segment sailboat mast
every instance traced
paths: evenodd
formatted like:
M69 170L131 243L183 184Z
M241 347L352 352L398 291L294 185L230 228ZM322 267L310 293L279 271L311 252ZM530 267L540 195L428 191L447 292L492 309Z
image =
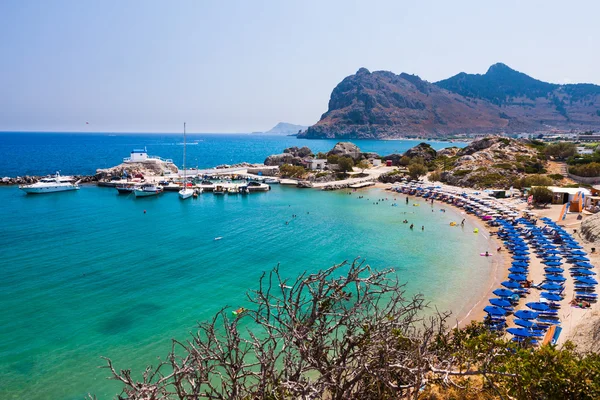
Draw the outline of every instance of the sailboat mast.
M184 189L187 189L186 169L186 124L184 121L184 149L183 158L184 178Z

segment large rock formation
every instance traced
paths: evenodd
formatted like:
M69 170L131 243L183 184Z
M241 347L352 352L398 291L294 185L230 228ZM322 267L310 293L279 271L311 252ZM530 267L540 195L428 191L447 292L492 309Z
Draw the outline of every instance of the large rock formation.
M333 149L327 153L328 157L330 155L345 156L349 157L355 160L359 160L362 158L362 154L358 146L352 143L348 142L340 142L335 145Z
M268 166L280 166L284 164L298 165L302 165L303 160L308 157L313 157L313 153L307 146L300 148L293 146L295 147L285 148L282 154L270 155L265 159L264 164Z
M359 69L356 74L347 77L335 87L331 95L327 112L322 115L320 121L298 136L308 138L372 138L377 139L399 137L436 137L460 133L534 132L553 128L586 130L600 128L600 86L588 84L560 85L545 83L513 70L502 64L495 64L483 75L471 75L463 73L435 84L421 80L418 76L402 73L398 75L385 71L370 72L364 68Z
M582 222L580 231L582 235L587 242L593 243L600 244L600 213L588 217Z
M457 151L455 157L460 157L447 167L451 169L442 175L443 180L453 185L483 188L489 187L508 188L514 179L521 177L530 168L543 168L544 161L539 160L537 150L528 146L526 141L497 137L487 137L473 142L466 147Z
M426 162L430 162L436 158L437 154L436 150L432 148L430 144L424 143L420 143L420 144L411 148L404 153L404 155L410 158L421 158Z

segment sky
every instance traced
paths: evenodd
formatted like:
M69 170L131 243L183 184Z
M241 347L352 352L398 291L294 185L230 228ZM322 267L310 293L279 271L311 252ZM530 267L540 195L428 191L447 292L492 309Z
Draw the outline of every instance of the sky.
M0 0L0 131L139 132L180 132L183 121L187 122L188 132L247 132L267 130L281 121L305 125L315 124L326 110L331 91L343 78L363 68L415 74L432 83L461 72L483 73L497 61L542 80L557 83L600 83L600 23L600 1L479 1L323 0L281 1L241 0L213 1L191 0L156 1L150 0L36 0Z

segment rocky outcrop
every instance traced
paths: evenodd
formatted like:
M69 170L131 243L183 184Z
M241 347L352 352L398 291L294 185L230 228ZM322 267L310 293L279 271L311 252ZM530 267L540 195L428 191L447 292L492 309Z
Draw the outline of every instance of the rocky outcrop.
M404 155L410 158L421 158L426 162L430 162L436 158L437 154L436 150L432 148L430 144L424 143L420 143L420 144L411 148L404 153Z
M121 177L126 170L128 176L132 176L139 174L153 176L160 176L166 173L178 173L178 168L172 163L150 161L147 162L123 163L111 168L103 169L96 169L96 176L99 181L100 180L108 179L112 177Z
M587 242L593 243L600 244L600 213L588 217L582 222L580 230L581 234Z
M282 154L269 155L265 160L264 163L267 166L280 166L284 164L298 165L302 165L305 158L310 158L314 157L314 156L310 148L306 147L299 148L294 146L295 147L285 148Z
M444 156L449 157L453 157L457 155L457 154L460 150L460 148L456 147L450 147L442 149L438 151L437 152L437 156L440 157Z
M513 70L502 64L493 65L485 75L459 74L449 79L433 84L406 73L396 74L386 71L371 72L365 68L361 68L354 74L343 79L332 91L327 110L316 124L297 136L306 138L375 139L406 137L435 137L468 133L502 133L547 131L552 128L563 129L594 130L600 127L600 85L558 85L545 83Z
M397 171L392 171L387 173L381 174L378 178L378 180L383 183L392 183L401 182L402 180L406 180L405 178L405 174L401 173Z
M449 171L444 172L441 176L443 180L453 185L480 188L494 187L499 188L508 188L514 179L522 177L527 168L543 167L543 161L538 158L537 150L528 146L526 141L517 140L494 136L474 141L464 148L456 152L458 158Z
M352 143L348 142L340 142L335 145L333 149L327 153L328 157L330 155L345 156L349 157L356 161L362 159L362 154L358 146Z

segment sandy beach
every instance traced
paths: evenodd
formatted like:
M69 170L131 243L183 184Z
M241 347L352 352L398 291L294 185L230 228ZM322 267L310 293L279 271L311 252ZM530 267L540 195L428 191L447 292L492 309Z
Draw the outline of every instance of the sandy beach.
M491 264L489 278L485 284L485 290L482 296L463 310L457 312L452 318L456 321L455 326L463 327L474 321L483 321L486 314L482 309L489 304L489 299L496 296L491 292L500 287L500 283L507 279L511 262L510 254L500 239L490 233L497 231L475 215L464 213L465 218L473 225L479 229L480 234L485 235L490 242ZM599 303L592 303L592 307L585 309L571 306L570 302L574 297L574 280L567 271L571 264L564 264L566 283L565 281L564 299L560 302L559 317L561 322L562 332L558 340L559 346L569 339L582 347L590 342L590 330L592 318L600 316L600 308ZM600 254L591 252L592 244L586 243L580 235L580 226L585 217L581 220L577 220L578 213L569 213L565 219L557 222L562 226L580 243L594 267L593 271L598 272L597 264L600 260ZM528 279L536 284L544 282L544 266L541 259L533 252L530 259ZM554 221L558 219L562 205L552 205L544 209L537 209L531 210L535 218L548 217ZM526 303L540 300L541 290L532 288L527 296L519 300L515 310L526 309ZM502 202L520 210L525 211L527 205L517 199L504 199ZM462 208L443 202L444 206L449 206L461 213ZM445 187L459 192L472 190L456 187L449 187ZM385 189L390 188L390 184L378 184L374 187ZM509 327L515 326L511 317L508 321ZM495 249L500 247L504 249L498 253ZM543 222L539 221L537 225L543 227Z

